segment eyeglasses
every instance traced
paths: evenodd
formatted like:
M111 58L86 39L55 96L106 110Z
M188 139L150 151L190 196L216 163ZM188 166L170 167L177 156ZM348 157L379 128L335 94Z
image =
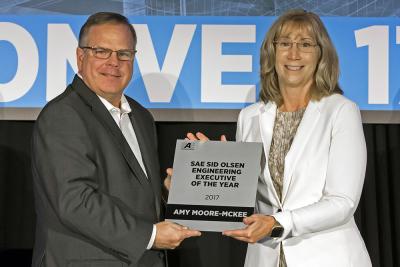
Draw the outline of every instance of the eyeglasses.
M280 40L272 42L276 45L276 49L279 50L283 51L287 51L293 47L293 44L296 44L297 48L299 51L307 53L311 53L315 51L314 48L319 45L317 44L315 44L310 41L305 40L303 41L298 42L294 42L290 40Z
M134 56L137 51L137 50L130 49L114 50L109 49L100 47L96 47L82 46L81 49L90 49L95 57L99 59L109 59L113 52L117 52L116 53L118 60L123 61L129 61L133 60Z

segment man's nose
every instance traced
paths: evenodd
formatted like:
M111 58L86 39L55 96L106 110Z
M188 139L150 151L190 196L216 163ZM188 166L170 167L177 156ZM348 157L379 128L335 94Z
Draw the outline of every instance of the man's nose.
M117 51L113 51L110 56L107 60L107 63L108 65L117 66L119 65L120 61L118 58L117 53Z

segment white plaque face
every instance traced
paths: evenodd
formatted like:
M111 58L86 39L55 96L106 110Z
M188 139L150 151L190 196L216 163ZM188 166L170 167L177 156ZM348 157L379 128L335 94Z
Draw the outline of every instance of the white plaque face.
M244 228L243 217L253 215L259 174L261 169L260 164L263 143L209 141L205 142L181 140L177 140L173 169L173 173L166 214L166 219L201 231L213 231L218 232L227 230Z

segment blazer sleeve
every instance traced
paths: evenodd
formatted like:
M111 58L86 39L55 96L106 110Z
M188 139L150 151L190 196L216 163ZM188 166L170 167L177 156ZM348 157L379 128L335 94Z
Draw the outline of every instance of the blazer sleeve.
M243 124L243 110L241 110L239 114L237 122L236 137L236 142L242 142Z
M286 238L291 231L291 236L299 236L304 234L322 231L342 225L349 221L353 216L358 204L361 195L365 174L367 157L366 148L360 113L358 107L350 101L346 101L339 109L335 117L332 122L330 145L326 175L326 181L322 198L317 202L308 206L293 210L280 212L273 215L285 228L285 232L282 239Z
M39 118L35 126L32 143L33 159L33 168L37 175L37 179L45 194L42 198L46 199L63 225L73 232L108 251L132 262L137 262L145 251L150 239L153 228L152 222L145 221L131 210L125 203L101 190L98 183L97 174L99 162L95 161L92 156L96 153L91 142L87 127L78 111L65 103L54 108L49 107Z

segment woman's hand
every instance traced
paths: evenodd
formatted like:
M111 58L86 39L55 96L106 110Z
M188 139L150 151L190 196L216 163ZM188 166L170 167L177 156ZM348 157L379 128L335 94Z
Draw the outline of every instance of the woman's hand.
M195 134L194 134L190 132L188 133L187 134L187 139L194 141L196 140L203 141L207 141L210 139L207 136L200 132L198 132ZM221 135L220 140L221 141L227 141L225 135Z
M254 214L249 217L245 217L242 222L248 226L243 229L223 231L223 235L229 236L238 240L243 241L249 243L255 243L261 239L269 235L275 222L275 218L271 216L268 216L260 214Z
M168 191L170 190L171 182L171 178L173 173L173 169L171 168L167 168L166 170L167 176L164 180L164 186Z

